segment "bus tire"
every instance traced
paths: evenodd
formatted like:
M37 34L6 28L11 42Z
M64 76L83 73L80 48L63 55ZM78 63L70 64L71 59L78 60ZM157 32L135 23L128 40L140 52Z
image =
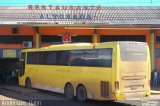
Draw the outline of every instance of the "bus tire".
M28 78L27 77L25 85L27 89L28 88L31 88L31 80Z
M81 85L77 88L76 94L77 100L83 102L85 102L87 99L87 92L85 87Z
M68 84L65 86L64 93L67 100L72 100L74 97L74 90L72 85L70 84Z

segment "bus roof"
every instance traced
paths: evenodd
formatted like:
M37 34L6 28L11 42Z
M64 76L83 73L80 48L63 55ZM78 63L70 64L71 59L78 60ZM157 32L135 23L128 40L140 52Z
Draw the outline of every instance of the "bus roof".
M132 44L137 43L135 44L139 43L138 44L140 43L147 44L143 42L139 42L127 41L113 41L115 42L110 42L96 43L79 43L65 44L53 45L46 47L39 48L27 49L22 50L22 52L26 52L29 51L27 52L34 51L44 51L48 50L46 51L55 50L65 50L80 49L88 49L95 48L99 46L106 46L104 47L108 46L120 44L122 43L122 44L126 43L124 44L129 43L131 44L134 43Z

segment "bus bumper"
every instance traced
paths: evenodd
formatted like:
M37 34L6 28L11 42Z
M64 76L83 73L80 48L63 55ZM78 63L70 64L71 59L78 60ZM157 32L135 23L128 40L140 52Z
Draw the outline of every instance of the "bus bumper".
M150 96L150 91L146 91L148 92L136 92L122 93L115 93L114 97L116 101L117 100L125 100L138 99L143 99Z

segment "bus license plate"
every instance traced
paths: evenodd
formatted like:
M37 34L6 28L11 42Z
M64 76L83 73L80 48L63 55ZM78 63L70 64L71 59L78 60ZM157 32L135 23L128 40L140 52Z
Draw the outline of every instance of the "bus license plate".
M131 86L131 90L133 90L137 89L137 86Z

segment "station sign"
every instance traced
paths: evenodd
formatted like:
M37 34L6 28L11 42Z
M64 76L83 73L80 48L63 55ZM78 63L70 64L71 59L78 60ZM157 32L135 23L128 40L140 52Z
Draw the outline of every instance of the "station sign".
M93 15L92 17L91 13L85 12L83 11L92 10L101 10L101 6L61 6L45 5L28 5L28 10L54 10L58 11L53 13L53 12L48 13L50 12L47 11L42 13L38 13L38 18L43 20L44 19L50 20L55 19L78 19L83 20L81 19L86 20L91 20L93 19ZM63 12L60 10L81 10L81 12L67 13L60 13ZM60 11L61 11L61 12L57 12Z
M10 50L6 49L8 50L3 50L3 58L16 58L16 50Z

